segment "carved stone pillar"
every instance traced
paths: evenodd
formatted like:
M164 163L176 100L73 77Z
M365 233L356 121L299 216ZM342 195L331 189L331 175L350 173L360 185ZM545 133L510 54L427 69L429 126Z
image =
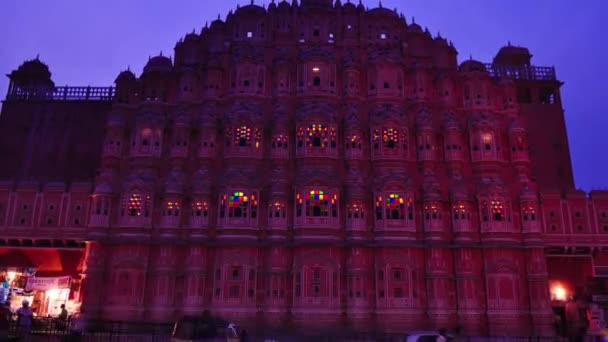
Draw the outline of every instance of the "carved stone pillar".
M533 335L544 336L552 336L555 334L554 323L554 317L552 312L549 292L548 275L545 255L543 250L539 248L531 250L527 253L527 271L528 287L530 296L530 313L532 320L532 331Z
M105 304L104 295L104 291L107 287L104 288L104 273L106 256L106 252L101 244L97 242L89 242L86 244L85 259L85 264L83 278L81 284L81 291L82 311L86 313L89 318L97 318L100 314L101 306Z

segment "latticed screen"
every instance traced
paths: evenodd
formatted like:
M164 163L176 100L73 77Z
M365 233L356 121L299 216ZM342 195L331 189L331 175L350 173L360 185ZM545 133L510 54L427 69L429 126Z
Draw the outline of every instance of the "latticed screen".
M493 215L495 220L499 221L503 220L504 212L504 206L502 202L502 201L495 199L490 202L492 214Z
M398 147L399 137L398 131L396 129L392 128L384 128L383 131L383 142L384 146L390 148L394 148Z
M237 146L241 146L243 147L250 146L251 142L251 128L246 126L241 126L236 128L235 133L235 139L234 144Z
M127 205L128 213L129 216L141 216L142 212L142 199L141 195L137 194L132 194L128 201Z
M307 130L308 137L307 138L307 147L328 147L328 128L321 124L312 124Z

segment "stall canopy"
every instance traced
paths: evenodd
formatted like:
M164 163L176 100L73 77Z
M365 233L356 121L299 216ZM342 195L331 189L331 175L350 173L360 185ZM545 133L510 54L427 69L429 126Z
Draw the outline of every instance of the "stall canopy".
M0 248L0 268L35 268L37 277L45 277L68 276L77 278L82 271L84 259L84 249L78 249L25 248L24 248Z

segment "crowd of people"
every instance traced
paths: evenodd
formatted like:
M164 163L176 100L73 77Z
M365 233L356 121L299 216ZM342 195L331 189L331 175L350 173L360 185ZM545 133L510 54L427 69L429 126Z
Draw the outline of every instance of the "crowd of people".
M19 337L20 341L28 341L30 337L34 323L34 313L28 300L22 300L22 306L13 313L10 308L10 304L6 302L0 304L0 341L6 340L9 335ZM60 314L49 321L53 323L56 331L61 332L66 336L66 340L73 341L78 341L84 330L85 321L82 311L76 316L70 316L64 304L60 305Z

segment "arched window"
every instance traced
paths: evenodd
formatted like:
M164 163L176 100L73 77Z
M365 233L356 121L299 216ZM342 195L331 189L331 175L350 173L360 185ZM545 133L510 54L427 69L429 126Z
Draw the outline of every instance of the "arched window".
M247 125L242 125L232 129L234 130L228 129L226 131L226 146L234 146L232 147L242 148L254 146L257 148L260 146L262 131L258 128L253 128Z
M354 201L347 203L347 224L350 229L358 229L365 228L366 217L366 213L365 206L363 201Z
M273 156L278 157L284 157L288 156L289 149L288 144L288 136L285 134L277 134L272 137L271 147Z
M242 221L245 219L257 219L258 201L256 193L247 193L239 191L230 192L230 195L223 195L220 201L219 213L221 218L226 218L228 223L232 220L233 223L240 223L244 224L249 221Z
M405 203L404 198L400 197L399 194L395 194L391 193L384 200L385 207L384 205L385 213L383 218L382 215L380 219L394 220L401 219L405 219ZM379 196L377 200L377 210L382 204L382 196Z
M365 218L364 204L360 201L353 201L355 202L348 203L347 206L347 219L352 220L366 219Z
M460 203L456 203L452 206L453 212L453 216L454 220L459 221L466 220L470 220L470 213L465 203L463 202L458 202Z
M95 196L94 199L95 206L94 207L94 214L96 215L100 215L107 216L109 212L109 200L107 197L103 196Z
M492 199L490 202L491 209L492 215L494 221L503 221L504 219L504 207L503 202L499 199Z
M282 201L277 200L275 201L269 205L269 219L285 219L286 215L285 205Z
M209 207L207 201L199 200L194 200L192 203L192 216L197 217L207 217L208 215L208 211Z
M395 127L384 127L380 128L377 128L372 131L372 152L378 157L383 155L392 156L400 155L407 150L407 143L408 139L406 130L400 130Z
M522 217L523 221L536 221L536 211L535 204L531 202L527 202L522 204Z
M306 194L306 216L310 216L317 217L322 216L324 217L329 216L330 207L329 204L329 195L325 194L323 190L312 190Z
M333 155L336 153L337 143L337 132L336 127L320 123L314 123L304 127L299 127L297 133L297 141L298 153L306 155L307 154L319 154L324 155L329 154Z
M165 204L165 205L162 211L162 215L165 216L179 216L180 206L179 201L175 200L168 200Z
M424 208L425 214L425 220L441 220L442 216L439 203L433 202L426 204Z
M328 130L327 126L320 124L313 124L307 128L307 135L308 133L307 141L307 147L329 147L329 141Z
M143 212L143 206L142 199L141 195L137 194L132 194L128 199L126 205L127 210L126 215L131 216L141 216Z
M384 227L404 227L412 230L414 221L414 206L413 199L409 196L394 192L389 192L376 196L375 207L375 213L376 225L378 229L382 229Z
M251 145L251 128L246 126L240 126L235 129L235 134L234 145L236 146L243 147L247 147Z
M313 225L318 224L327 224L336 222L338 215L338 199L337 194L331 191L322 190L317 188L313 188L296 194L296 224L309 224Z

